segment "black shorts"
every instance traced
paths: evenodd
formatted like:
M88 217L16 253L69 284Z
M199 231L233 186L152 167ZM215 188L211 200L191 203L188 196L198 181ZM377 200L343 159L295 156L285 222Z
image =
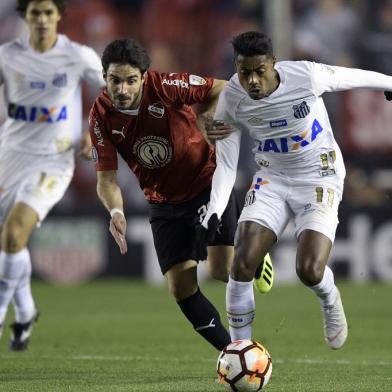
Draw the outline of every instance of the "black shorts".
M180 204L149 203L149 220L151 225L155 247L162 273L165 274L172 266L191 259L199 261L194 249L195 233L195 225L203 220L205 216L210 197L210 187L191 200ZM220 225L214 240L210 245L224 245L233 246L235 232L239 215L239 210L234 190L231 195L225 211L222 216Z

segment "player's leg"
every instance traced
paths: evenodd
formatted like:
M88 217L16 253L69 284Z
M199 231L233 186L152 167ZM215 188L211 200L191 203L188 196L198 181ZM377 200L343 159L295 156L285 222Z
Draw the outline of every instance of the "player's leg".
M12 262L16 264L15 257L22 266L18 270L20 275L13 293L13 302L15 313L15 321L12 325L12 333L10 343L10 350L26 350L33 322L36 321L38 313L33 300L31 289L31 265L30 256L27 246L29 238L38 221L42 222L50 210L63 196L71 180L73 172L73 152L69 151L60 157L51 157L37 160L36 156L30 156L25 153L21 154L11 151L2 157L2 163L6 164L0 174L1 181L4 185L6 197L8 214L2 232L2 244L5 254L1 255L6 259L3 265L7 265Z
M216 245L214 246L208 246L208 257L206 263L206 268L208 273L210 277L216 280L228 283L229 271L230 271L234 256L234 245Z
M30 286L31 268L30 254L27 245L30 236L38 221L38 215L32 208L23 203L16 203L9 213L3 225L1 236L2 249L0 252L0 272L2 284L0 286L0 323L3 323L8 306L12 299L14 300L15 310L15 322L22 324L31 323L36 314L35 306L32 295Z
M230 343L230 337L227 331L224 327L222 323L218 312L211 302L202 294L198 285L197 278L197 263L193 260L189 260L175 265L167 271L165 275L167 279L170 291L177 302L182 312L190 322L195 330L199 334L216 348L221 350Z
M320 180L311 181L304 185L303 180L299 180L301 185L293 189L289 203L295 214L295 222L298 245L296 264L297 274L302 282L314 292L319 299L324 319L324 333L327 344L334 349L338 349L345 343L347 336L347 323L339 292L335 285L333 272L327 265L329 256L335 236L338 220L338 209L342 194L343 182L338 176L331 176L320 182Z
M255 222L249 221L243 221L238 224L235 242L235 255L226 292L226 306L230 333L232 340L245 339L252 339L252 324L255 313L255 303L253 289L253 279L256 270L260 263L270 249L276 241L276 236L273 231Z
M220 351L230 342L230 336L222 324L218 312L211 302L202 294L198 285L197 276L197 257L194 246L195 228L194 224L198 219L199 210L201 205L203 206L203 200L209 197L209 191L192 200L179 205L150 204L150 219L155 247L162 272L167 279L170 291L185 316L190 322L198 333Z
M233 189L227 205L223 214L214 239L208 246L208 256L206 262L206 268L211 278L224 282L228 282L229 273L234 257L234 238L239 216L239 210L236 195ZM197 219L200 224L203 220L208 207L210 194L208 192L207 196L198 210L198 214Z
M213 279L222 281L227 283L234 256L234 238L239 216L239 210L236 195L233 190L226 208L222 216L221 221L214 240L208 248L208 256L206 266L208 273ZM266 293L272 288L274 275L272 262L268 253L261 261L257 267L253 283L256 290L262 293ZM199 218L202 220L204 215Z
M334 282L334 276L332 271L327 265L327 263L332 245L331 240L325 235L313 230L305 230L299 235L298 242L298 248L296 262L297 275L305 285L315 293L319 299L323 313L324 323L324 333L326 342L331 348L336 349L342 347L346 340L348 332L347 323L339 291Z

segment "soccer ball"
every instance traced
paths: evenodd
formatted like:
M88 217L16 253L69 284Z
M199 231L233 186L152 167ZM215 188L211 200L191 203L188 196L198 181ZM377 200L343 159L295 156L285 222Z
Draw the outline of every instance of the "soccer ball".
M236 392L243 392L260 391L269 381L272 371L272 361L269 353L260 343L249 340L238 340L233 342L223 349L218 358L217 364L218 382L226 387L228 390Z

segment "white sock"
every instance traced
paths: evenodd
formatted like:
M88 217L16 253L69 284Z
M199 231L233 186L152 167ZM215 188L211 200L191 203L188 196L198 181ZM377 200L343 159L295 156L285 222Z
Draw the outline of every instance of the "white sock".
M20 279L25 269L26 257L29 257L28 250L25 248L16 253L6 253L4 250L0 251L0 324L3 324L7 312L8 306L11 301Z
M338 294L337 288L334 283L334 276L332 270L326 265L323 277L320 283L316 285L312 286L308 286L317 296L324 307L325 306L330 305L334 303Z
M24 270L22 275L19 280L13 296L13 302L15 314L15 321L19 323L25 323L31 320L36 313L36 309L33 298L31 290L31 277L32 269L30 255L28 249L25 255L24 266Z
M236 281L229 277L229 281L226 290L226 307L229 326L229 330L232 341L243 339L251 339L252 335L252 324L255 314L255 304L253 288L253 281L247 282L242 282Z

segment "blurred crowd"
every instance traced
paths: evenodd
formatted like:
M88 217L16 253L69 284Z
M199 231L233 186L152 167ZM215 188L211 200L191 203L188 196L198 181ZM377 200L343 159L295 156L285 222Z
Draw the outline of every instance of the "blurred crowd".
M170 72L183 71L229 79L233 71L230 40L234 35L247 30L262 30L271 23L266 22L266 8L270 0L70 0L66 14L61 23L61 30L72 39L93 47L100 55L107 43L119 37L132 37L137 39L147 48L152 59L152 68ZM291 6L290 36L291 59L307 59L340 66L355 67L392 74L392 0L282 0ZM392 147L392 132L388 120L392 120L392 111L383 100L381 93L348 93L332 93L325 98L337 138L343 150L348 170L346 183L345 202L351 206L385 207L390 202L388 196L392 182L392 161L389 157ZM56 207L56 211L87 211L100 208L95 193L95 175L92 163L80 161L72 185L63 201ZM25 26L15 12L15 0L2 0L0 6L0 44L24 33ZM130 212L144 211L145 203L135 179L129 179L130 173L120 167L120 180L123 175L124 193L127 197L126 209ZM240 189L246 189L252 172L248 168L254 163L245 155L237 184ZM94 97L91 92L85 95L85 118ZM355 122L357 113L363 116Z

